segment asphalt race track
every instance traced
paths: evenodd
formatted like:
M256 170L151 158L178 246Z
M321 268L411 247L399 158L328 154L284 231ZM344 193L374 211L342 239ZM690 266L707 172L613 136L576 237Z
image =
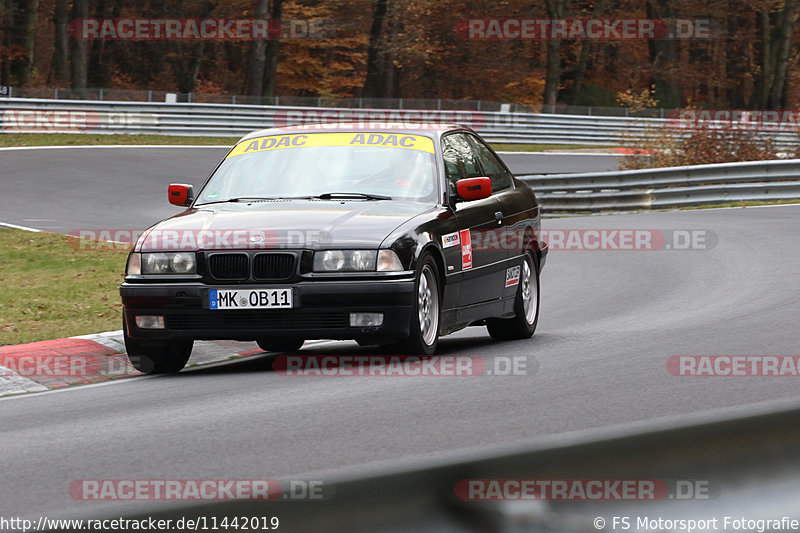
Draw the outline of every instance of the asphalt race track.
M791 378L691 378L670 376L665 365L672 355L797 355L797 318L800 314L800 250L796 245L800 205L546 219L544 229L627 229L703 231L710 245L699 249L551 251L542 279L542 311L536 336L527 341L493 343L483 328L470 328L441 340L440 354L483 356L490 368L505 356L526 356L528 374L515 376L367 378L286 377L272 371L270 359L265 357L162 377L146 377L0 400L0 445L4 483L0 489L0 516L84 517L148 510L143 504L74 501L68 493L69 482L82 479L324 479L331 476L416 465L467 451L487 452L572 434L587 438L621 425L667 416L676 423L691 413L798 398L797 385ZM134 228L174 211L165 203L164 184L170 181L200 182L219 153L212 150L52 150L24 160L18 152L0 152L1 221L49 228L94 227L102 223ZM368 355L374 351L343 341L303 350L308 353ZM48 218L50 227L29 221Z
M172 182L191 183L197 187L203 183L227 150L219 147L195 148L178 147L158 148L113 147L109 148L81 148L0 150L0 186L3 192L0 201L0 221L54 232L67 233L77 229L144 229L156 221L176 213L177 209L166 202L166 186ZM569 155L522 153L502 156L516 174L599 171L615 169L617 165L617 157L601 154Z
M76 229L104 228L109 229L144 229L156 221L176 213L177 209L167 203L166 188L170 182L191 183L197 187L202 184L226 152L225 148L79 148L0 150L0 185L4 191L0 221L54 232L67 233Z

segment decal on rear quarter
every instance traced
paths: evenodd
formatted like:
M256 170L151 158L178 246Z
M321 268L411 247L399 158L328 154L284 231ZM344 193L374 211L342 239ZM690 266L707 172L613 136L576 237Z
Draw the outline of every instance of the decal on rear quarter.
M515 266L507 269L506 274L506 278L505 287L510 287L518 284L520 279L521 266Z
M460 230L460 238L462 261L462 270L472 269L472 251L470 229Z

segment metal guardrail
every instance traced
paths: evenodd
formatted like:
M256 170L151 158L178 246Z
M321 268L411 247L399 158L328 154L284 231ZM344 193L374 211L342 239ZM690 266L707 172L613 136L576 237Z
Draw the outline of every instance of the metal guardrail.
M622 139L633 140L659 135L666 128L672 135L685 135L689 130L677 120L668 119L557 114L518 113L495 111L430 109L380 109L220 104L135 102L124 101L56 100L28 98L0 98L0 132L28 132L123 133L224 136L240 136L257 129L302 123L364 121L411 125L424 122L465 124L478 131L489 141L522 144L568 144L601 145L618 144ZM780 146L796 146L799 138L795 131L764 131Z
M582 533L602 531L642 531L635 527L637 517L684 519L731 515L764 518L797 517L800 470L796 459L800 436L800 409L795 403L772 408L754 407L741 409L738 414L688 415L680 421L653 423L596 435L592 438L562 437L499 454L460 456L455 452L446 460L423 460L414 468L361 467L358 474L342 477L319 473L311 477L332 486L327 499L315 501L228 502L188 504L146 514L156 519L172 519L183 516L227 517L240 516L279 516L281 527L294 532L345 531L354 533L426 531L519 533L556 531ZM670 490L648 502L612 495L592 501L521 498L515 501L467 501L457 496L456 485L463 480L658 480ZM634 527L627 529L612 521L614 516L630 516ZM680 480L683 486L695 486L695 492L679 494L674 490Z
M595 211L668 208L716 204L739 201L766 201L800 199L800 159L787 160L744 162L594 173L533 175L519 176L535 190L544 212L591 212Z
M606 144L618 142L620 134L655 124L652 119L633 119L621 117L597 117L461 110L374 109L179 103L174 104L139 102L101 102L81 100L0 99L3 132L32 132L63 131L101 133L133 133L187 135L241 136L256 129L304 123L360 121L387 122L408 125L424 122L465 124L479 131L492 142L591 144Z

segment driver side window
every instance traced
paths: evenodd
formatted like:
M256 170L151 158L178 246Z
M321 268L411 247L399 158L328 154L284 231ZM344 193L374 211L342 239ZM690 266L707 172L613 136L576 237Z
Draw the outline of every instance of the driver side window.
M451 191L455 191L457 181L461 179L482 176L482 171L475 154L471 147L466 135L462 133L455 133L444 136L441 141L446 176Z
M490 178L492 186L493 193L511 188L512 184L512 176L503 165L482 141L475 137L470 135L469 140L475 151L482 167L485 176Z

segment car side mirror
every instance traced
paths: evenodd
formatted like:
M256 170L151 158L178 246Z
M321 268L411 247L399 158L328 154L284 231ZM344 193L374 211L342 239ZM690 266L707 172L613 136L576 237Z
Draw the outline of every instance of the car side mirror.
M491 180L487 177L476 177L472 178L467 178L456 181L456 193L465 201L470 201L482 199L489 197L492 193Z
M170 184L168 188L168 198L170 203L177 206L188 207L192 202L194 198L193 190L193 186L189 184Z

